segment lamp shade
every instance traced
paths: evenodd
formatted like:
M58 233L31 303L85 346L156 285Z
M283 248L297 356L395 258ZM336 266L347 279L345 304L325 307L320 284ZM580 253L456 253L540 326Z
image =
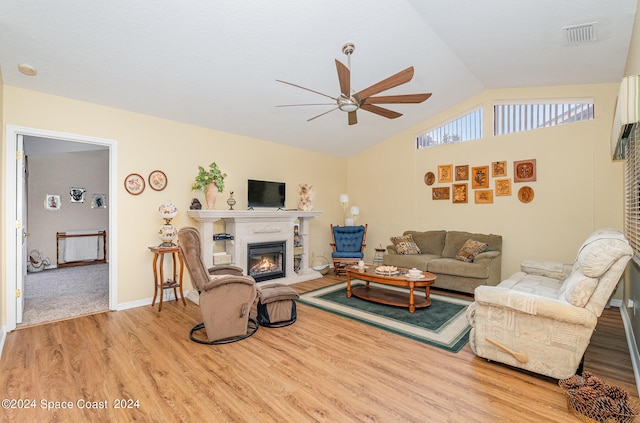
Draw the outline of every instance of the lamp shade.
M352 206L350 210L352 215L355 216L359 215L359 207L357 206Z
M178 211L177 207L174 204L170 202L166 202L162 204L161 204L158 210L161 217L165 219L171 219L175 217Z
M349 202L349 198L348 194L341 194L339 198L340 203L347 203Z

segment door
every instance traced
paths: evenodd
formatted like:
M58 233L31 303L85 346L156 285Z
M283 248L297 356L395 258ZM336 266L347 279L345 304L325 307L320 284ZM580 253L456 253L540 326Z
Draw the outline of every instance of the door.
M6 282L5 286L4 307L0 305L0 318L5 317L5 327L7 332L15 330L17 323L23 321L23 295L27 253L22 248L27 248L25 238L27 231L23 224L26 220L25 194L26 186L23 179L26 175L23 168L26 168L23 137L31 136L107 146L109 150L109 217L110 241L107 248L109 260L109 310L115 310L118 304L117 259L118 255L117 248L118 242L117 215L114 211L118 209L118 196L117 147L117 141L113 140L10 125L6 125L6 146L4 183L6 203L6 216L4 230L6 236L3 250L7 264L4 269Z
M22 319L24 304L24 282L26 274L26 264L25 257L27 257L26 250L27 246L26 237L28 235L26 225L26 208L24 203L26 187L26 171L24 152L24 143L22 134L18 134L16 141L16 214L18 218L16 225L16 292L16 323L21 323Z

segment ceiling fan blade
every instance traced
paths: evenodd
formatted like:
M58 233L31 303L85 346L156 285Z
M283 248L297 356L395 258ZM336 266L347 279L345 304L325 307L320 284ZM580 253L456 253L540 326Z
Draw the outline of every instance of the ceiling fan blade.
M351 125L357 124L357 116L356 111L354 111L348 113L348 124Z
M432 93L425 93L421 94L395 95L385 96L367 97L362 103L369 104L385 104L408 103L420 103L426 100L431 97Z
M351 97L350 88L350 72L349 68L342 63L336 59L335 61L337 70L340 87L341 93L347 97Z
M333 111L338 109L338 107L334 107L336 108L330 109L330 110L315 116L307 120L308 121L310 121L320 117L329 113Z
M372 105L368 104L361 104L359 108L387 118L392 119L402 116L402 114L394 111L377 106Z
M413 66L410 67L391 76L357 93L356 97L362 101L366 99L370 96L395 87L410 81L414 74L414 70Z
M276 79L276 81L302 89L321 95L332 99L337 102L337 98L333 97L305 87L295 84L281 80Z
M294 104L278 105L274 106L277 107L288 107L307 106L325 106L330 105L328 106L335 105L335 103L310 103L308 104Z

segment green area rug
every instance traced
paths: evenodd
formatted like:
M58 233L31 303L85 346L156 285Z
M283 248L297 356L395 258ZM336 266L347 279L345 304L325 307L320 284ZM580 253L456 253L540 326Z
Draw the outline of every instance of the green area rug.
M407 308L379 304L354 297L346 298L346 282L336 284L307 292L300 296L300 302L413 339L452 352L459 352L468 341L469 327L465 314L470 301L431 293L432 306L425 308L417 309L412 315ZM379 286L389 289L408 292L408 289L372 283L369 286ZM424 291L415 291L416 296L425 296ZM352 281L352 286L365 283L359 281Z

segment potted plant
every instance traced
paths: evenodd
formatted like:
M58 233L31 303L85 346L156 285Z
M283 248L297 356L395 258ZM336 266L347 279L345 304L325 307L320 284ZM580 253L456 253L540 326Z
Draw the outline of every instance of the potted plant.
M227 176L227 174L222 172L219 168L216 162L212 162L209 166L208 170L198 165L199 171L192 186L192 190L197 191L202 191L205 195L207 203L209 209L214 209L217 192L222 192L224 188L224 180Z

